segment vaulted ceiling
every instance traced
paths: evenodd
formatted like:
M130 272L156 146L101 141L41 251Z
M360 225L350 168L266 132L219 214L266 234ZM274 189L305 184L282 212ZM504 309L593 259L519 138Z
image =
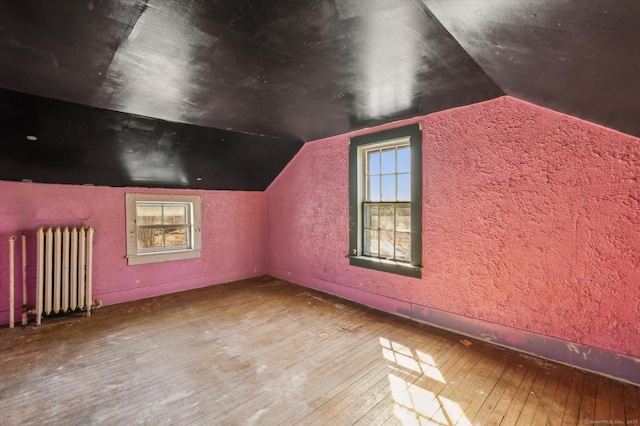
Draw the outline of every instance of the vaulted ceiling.
M0 0L0 179L104 185L263 190L305 142L387 122L495 98L506 94L640 137L640 54L640 3L636 0L363 0L110 0L20 1Z

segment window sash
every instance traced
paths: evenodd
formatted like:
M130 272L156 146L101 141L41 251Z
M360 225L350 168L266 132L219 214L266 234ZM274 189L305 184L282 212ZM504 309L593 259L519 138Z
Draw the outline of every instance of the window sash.
M411 202L364 202L362 216L362 254L369 257L407 263L411 260L410 256L411 252L411 216L410 212L411 206ZM391 215L382 215L380 211L381 206L393 212ZM398 214L400 210L408 211L410 215L399 216ZM377 220L373 220L373 212L378 209ZM408 219L409 224L406 220L399 219L403 217ZM382 217L388 218L383 223Z
M392 141L387 143L377 144L369 148L362 148L361 161L364 163L362 167L363 171L363 178L362 183L364 186L362 193L364 201L388 202L411 201L411 193L410 182L411 178L410 145L408 140ZM393 153L393 169L389 170L389 161L384 161L385 155L392 151ZM399 161L405 152L405 150L409 150L409 158ZM378 163L377 165L372 164L371 158L377 154L374 161ZM408 191L402 190L407 183L409 183ZM392 191L386 189L390 186L394 187ZM393 195L389 196L390 191Z
M193 246L193 207L192 203L178 202L158 202L140 201L136 203L136 245L138 254L145 254L162 253L186 250L191 250ZM160 222L142 225L138 224L140 218L139 211L139 207L156 208L160 208ZM169 223L165 214L166 207L184 207L184 221L177 223ZM184 230L184 244L167 244L167 231L175 230L173 234L178 230ZM153 233L149 233L147 238L151 238L150 244L141 244L140 237L141 231L157 230ZM159 244L157 243L159 236Z

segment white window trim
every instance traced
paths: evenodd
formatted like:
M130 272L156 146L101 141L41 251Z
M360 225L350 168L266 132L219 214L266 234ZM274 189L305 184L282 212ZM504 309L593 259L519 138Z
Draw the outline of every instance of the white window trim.
M201 202L199 196L154 194L144 194L126 193L126 221L127 243L127 255L128 265L136 265L179 260L199 258L202 250L201 235ZM156 252L151 252L139 253L137 247L136 216L136 202L163 203L177 202L186 203L191 203L193 220L192 227L193 231L192 240L192 248L172 251L163 250Z

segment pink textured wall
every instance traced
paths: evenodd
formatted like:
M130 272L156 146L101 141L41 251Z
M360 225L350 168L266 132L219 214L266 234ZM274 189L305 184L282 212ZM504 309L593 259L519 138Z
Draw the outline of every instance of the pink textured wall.
M636 357L640 357L640 215L640 140L508 97L393 124L423 123L423 279L413 279L351 266L345 257L348 251L348 140L351 133L307 144L267 190L268 273L334 293L336 288L363 303L378 300L388 310L413 304Z
M21 251L20 234L26 230L28 237L28 280L31 303L35 300L35 232L40 226L59 225L92 226L96 229L94 244L94 298L102 299L105 305L265 274L266 256L266 237L265 194L258 192L242 192L93 187L23 183L0 181L0 324L8 324L8 286L9 282L8 261L8 238L16 234L16 319L21 315L22 294ZM202 204L202 256L198 259L130 266L126 261L125 192L200 195Z

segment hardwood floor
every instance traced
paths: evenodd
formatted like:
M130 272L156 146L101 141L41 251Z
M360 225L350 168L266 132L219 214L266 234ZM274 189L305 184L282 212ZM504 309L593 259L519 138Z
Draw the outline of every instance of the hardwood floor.
M264 425L329 425L498 424L505 425L636 424L640 419L640 393L637 387L469 339L469 347L460 342L464 337L377 311L277 279L265 277L101 308L90 318L48 319L40 328L0 329L0 425L48 424L65 425L105 424Z

